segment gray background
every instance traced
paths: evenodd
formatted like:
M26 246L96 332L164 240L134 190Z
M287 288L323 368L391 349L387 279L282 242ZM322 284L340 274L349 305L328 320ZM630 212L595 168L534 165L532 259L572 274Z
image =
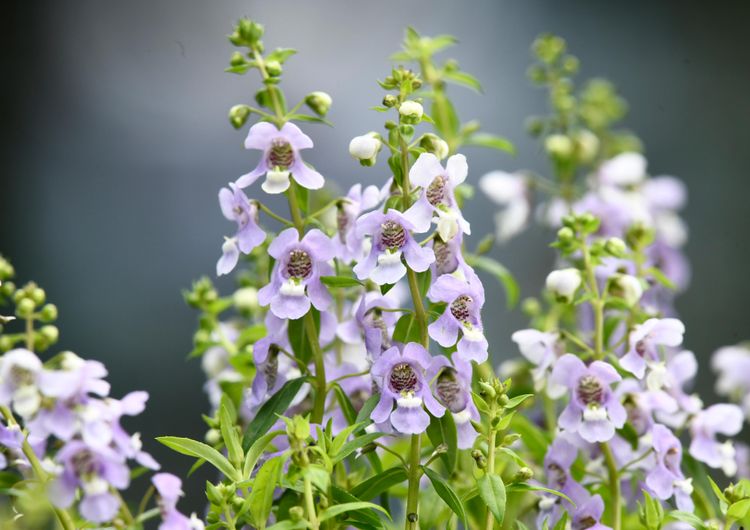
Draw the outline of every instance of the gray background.
M212 274L224 234L232 230L217 208L217 189L254 166L258 155L242 150L243 133L235 132L224 118L230 105L251 100L257 80L223 73L232 49L224 37L237 17L248 14L267 25L267 47L297 47L301 53L287 64L285 87L293 100L316 88L330 92L335 101L330 117L336 127L306 126L317 145L305 158L344 189L358 180L380 184L386 175L383 162L376 171L359 168L346 154L349 138L380 126L383 116L367 110L383 97L374 80L387 74L389 54L398 48L405 25L412 24L425 34L454 33L462 44L452 52L464 69L480 77L486 91L483 97L458 88L452 92L463 120L479 117L487 130L509 136L518 146L518 157L468 148L472 182L493 168L547 170L536 143L523 134L524 117L544 111L544 96L525 81L529 44L542 30L562 34L583 63L582 77L601 75L613 80L632 105L626 124L644 139L652 173L680 175L690 187L690 204L685 214L692 233L687 250L693 266L694 286L677 304L687 326L687 344L704 361L716 347L747 338L748 178L750 174L747 15L740 3L724 2L711 7L695 2L379 1L190 2L141 0L125 2L93 1L15 2L2 8L2 66L0 130L0 250L12 259L23 279L37 279L60 309L61 347L104 361L110 369L115 397L133 389L147 389L153 397L146 413L130 425L145 432L146 445L172 470L185 471L189 463L148 439L161 434L201 436L200 413L206 409L199 362L186 362L196 315L183 304L179 291L201 274ZM524 295L535 294L551 263L548 232L535 229L493 254L519 276ZM484 314L496 361L515 354L508 335L525 324L518 311L506 312L500 300ZM477 235L491 230L491 204L479 196L467 214ZM189 483L190 507L200 508L201 477ZM703 367L700 386L710 388L711 374ZM503 295L493 284L489 299Z

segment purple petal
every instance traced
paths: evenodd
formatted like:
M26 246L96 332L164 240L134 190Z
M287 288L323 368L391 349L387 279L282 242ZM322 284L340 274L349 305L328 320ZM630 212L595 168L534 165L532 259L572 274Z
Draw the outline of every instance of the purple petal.
M445 171L437 157L431 153L422 153L418 158L412 167L409 173L409 177L410 183L417 186L426 187L437 177L443 175Z
M299 243L299 232L294 228L288 228L279 233L278 235L271 243L268 249L268 253L277 260L281 259L284 253L288 251L290 246Z
M119 501L114 495L107 493L93 495L86 495L79 505L79 510L82 516L90 521L97 523L102 523L110 521L115 517L119 509Z
M294 180L301 186L311 190L316 190L321 188L324 186L325 180L323 176L318 172L305 164L301 159L297 158L294 163L290 168Z
M403 215L412 223L415 228L415 232L420 233L428 231L432 221L434 208L428 201L424 193Z
M450 157L447 161L446 166L446 170L449 176L449 180L452 187L454 187L464 182L468 174L468 166L466 158L463 154L457 154Z
M446 309L444 313L435 321L428 326L428 332L430 337L444 347L450 347L457 343L459 326L454 317L450 314L450 310Z
M429 424L430 420L429 416L420 405L407 407L403 406L399 406L392 412L390 417L391 423L396 430L403 434L419 434L424 432Z
M408 265L416 272L422 272L428 269L435 260L435 256L433 250L428 247L421 247L417 242L412 239L402 248L403 254Z

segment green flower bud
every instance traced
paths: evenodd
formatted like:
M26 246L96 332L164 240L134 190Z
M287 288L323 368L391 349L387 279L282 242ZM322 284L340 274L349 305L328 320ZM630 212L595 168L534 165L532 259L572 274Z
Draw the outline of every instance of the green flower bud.
M57 319L58 313L57 307L53 304L46 304L42 309L40 313L40 317L43 322L51 322Z
M246 105L241 104L234 106L230 109L228 114L229 120L232 126L236 129L241 128L246 122L251 113L250 108Z
M253 44L258 42L262 37L264 33L264 27L261 25L249 19L240 19L236 28L236 32L243 41L248 44Z
M252 287L245 287L237 290L233 295L233 302L236 308L240 310L251 311L256 309L259 307L258 300L258 292L256 288Z
M265 63L266 72L267 72L269 76L274 77L279 77L282 72L282 66L280 62L276 60L271 60Z
M484 381L479 381L478 385L479 385L482 395L486 395L490 398L494 398L497 394L493 386L488 383Z
M41 336L48 344L53 344L58 341L59 335L59 331L57 327L53 325L45 325L40 328L39 332Z
M576 74L580 66L580 62L578 58L572 55L568 55L563 58L562 67L563 70L566 74L571 75Z
M532 297L528 297L522 301L521 307L524 314L530 317L535 317L540 313L541 309L541 304L537 299Z
M5 335L0 335L0 352L4 352L9 350L13 347L14 343L13 341L9 336Z
M422 106L419 102L411 100L403 101L398 109L402 122L408 124L417 124L422 118L424 111Z
M204 439L207 444L213 446L217 445L222 439L222 435L218 429L209 429L206 433Z
M537 117L531 117L526 120L525 127L528 134L535 138L540 136L544 131L545 125L543 120Z
M13 277L16 274L12 265L8 260L1 256L0 257L0 280L5 280Z
M10 296L15 292L16 288L15 284L10 281L4 281L0 287L0 295L5 297Z
M442 159L448 156L449 152L449 147L446 141L439 137L431 133L426 133L420 141L420 146L430 153L433 153L438 159Z
M499 405L504 406L508 404L510 400L508 396L506 394L502 394L497 397L497 401Z
M617 258L622 258L625 254L627 250L627 247L625 243L622 239L616 237L612 237L607 240L605 244L604 250L611 256Z
M385 95L382 101L383 106L390 108L395 106L398 102L398 98L395 96L391 94L386 94L388 95Z
M206 482L206 494L207 498L211 503L215 505L219 505L223 503L224 497L221 490L216 486L209 482Z
M598 152L600 143L598 137L590 131L585 129L577 132L574 138L578 158L584 163L589 163L594 160Z
M332 104L332 99L330 95L325 92L320 91L316 91L311 93L305 98L305 102L311 110L321 117L327 114Z
M545 139L545 149L550 156L559 160L568 160L573 153L574 147L573 141L568 136L560 134L552 134Z
M575 233L569 226L564 226L558 230L557 235L558 241L562 244L567 245L571 243L575 240Z
M304 511L302 507L298 506L294 506L289 509L289 517L292 522L299 522L303 520L304 515Z
M521 435L516 433L512 433L504 436L502 440L500 445L506 447L510 446L515 443L515 442L521 438Z
M519 469L515 474L513 478L513 482L525 482L531 479L534 474L532 469L524 466Z
M35 305L32 299L24 297L25 298L21 298L16 307L16 316L23 319L31 317L35 309Z
M230 65L233 66L240 66L245 64L246 62L244 57L242 53L238 51L234 51L230 59Z

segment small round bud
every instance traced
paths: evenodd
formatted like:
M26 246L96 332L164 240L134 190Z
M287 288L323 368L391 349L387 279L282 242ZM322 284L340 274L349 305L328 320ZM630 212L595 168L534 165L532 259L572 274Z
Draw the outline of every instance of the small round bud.
M305 102L311 110L320 116L325 116L328 112L332 104L332 99L330 95L325 92L320 91L316 91L311 93L305 98Z
M605 244L604 250L610 255L617 258L622 258L625 254L627 250L627 247L625 243L622 239L616 237L612 237L607 240Z
M52 344L58 341L59 335L59 331L57 327L53 325L45 325L40 328L39 332L43 338L48 344Z
M497 397L497 401L499 405L504 406L508 404L510 400L510 399L506 394L502 394Z
M302 507L298 506L294 506L289 509L289 514L291 522L299 522L303 520L304 515L304 511Z
M413 79L411 85L412 83L412 90L418 90L422 85L422 81L419 79Z
M209 429L206 433L204 438L205 442L209 445L214 446L221 442L222 439L220 431L217 429Z
M414 129L413 125L407 124L404 123L399 126L399 130L402 136L406 138L406 139L411 138L411 137L414 133Z
M541 304L536 298L530 297L523 300L521 307L524 314L530 317L536 316L540 313L541 309Z
M240 66L245 64L245 59L242 53L238 51L235 51L232 55L230 59L230 65L233 66Z
M13 293L15 292L16 287L14 283L9 281L4 281L0 287L0 295L5 296L9 296Z
M482 395L485 395L493 399L497 394L494 387L488 383L480 380L478 384L481 390Z
M424 111L422 106L419 102L411 100L403 101L398 109L402 122L410 124L416 124L421 120Z
M585 163L589 163L594 160L598 152L600 143L598 138L595 134L588 130L584 129L579 131L575 136L575 141L578 158Z
M46 304L42 309L40 313L40 317L42 321L47 322L51 322L57 319L58 313L57 307L53 304Z
M521 438L521 435L516 433L512 433L504 436L501 442L501 446L503 446L507 447L512 445L518 440Z
M273 77L277 77L281 75L282 71L282 66L280 62L275 60L270 61L266 62L265 67L267 72L269 76Z
M573 141L568 136L560 134L552 134L545 139L545 149L551 157L561 160L566 160L572 155L574 148Z
M395 106L398 102L398 98L395 96L391 94L386 94L382 100L382 104L386 107L390 108Z
M46 298L46 294L44 290L38 287L32 289L30 295L32 299L37 306L41 305L45 302Z
M258 308L258 292L256 288L252 287L245 287L237 290L233 295L233 303L237 309L242 310L251 311Z
M546 288L561 302L567 303L571 302L582 281L580 270L573 268L566 269L553 271L546 277Z
M251 113L250 108L246 105L240 104L232 107L229 111L228 115L231 125L236 129L241 128L246 122Z
M449 152L449 146L447 142L441 138L431 133L427 133L421 138L420 145L426 151L435 155L438 159L442 159L448 156Z
M628 306L633 306L639 301L643 293L643 287L640 280L632 275L624 274L618 274L612 281L610 285L610 293L618 297L623 299Z
M0 352L4 352L10 350L13 346L14 344L12 340L9 336L5 335L0 335Z
M372 132L365 135L355 137L350 141L349 148L350 155L365 165L372 165L374 162L378 153L382 147L382 143L376 133Z
M519 469L515 474L514 479L515 482L525 482L531 479L534 474L532 469L528 467L524 466Z
M16 316L20 318L29 318L33 314L35 307L33 300L29 298L24 297L19 300L16 306Z
M557 233L557 237L560 242L564 244L568 244L572 242L575 238L575 234L573 230L567 226L563 226L565 227L560 228Z

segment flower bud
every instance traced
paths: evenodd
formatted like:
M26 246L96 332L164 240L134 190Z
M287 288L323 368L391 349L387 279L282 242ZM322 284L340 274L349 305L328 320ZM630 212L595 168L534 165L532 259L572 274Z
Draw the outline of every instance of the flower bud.
M420 146L430 153L433 153L438 159L442 159L448 156L449 152L449 147L447 142L439 137L431 133L426 133L420 142Z
M40 328L39 332L45 341L50 344L57 342L59 335L59 331L57 327L53 325L45 325Z
M311 93L305 98L305 102L311 110L320 116L325 116L328 112L332 104L332 99L330 95L325 92L320 91L316 91Z
M40 317L42 321L46 322L50 322L56 320L58 315L57 307L53 304L46 304L42 309L40 313Z
M304 511L302 507L298 506L294 506L289 509L289 517L292 522L301 522L304 516Z
M373 165L376 159L377 154L382 147L382 143L377 136L377 133L371 132L368 134L356 137L351 140L349 146L349 152L355 159L359 160L362 165L369 166Z
M623 299L628 306L633 306L639 301L643 293L643 287L640 280L632 275L624 274L620 274L615 276L610 285L610 291L613 295Z
M251 113L250 108L246 105L241 104L233 106L230 110L228 114L229 120L232 126L236 129L241 128L246 122Z
M512 433L504 436L502 440L500 445L506 447L510 446L515 443L515 442L521 438L521 435L516 433Z
M213 446L217 445L222 439L221 432L217 429L209 429L206 433L204 439L207 444Z
M233 66L240 66L245 64L245 59L242 53L238 51L235 51L232 55L230 59L230 65Z
M627 250L627 247L625 243L622 239L616 237L612 237L607 240L604 248L607 253L613 257L622 258L625 254Z
M528 297L522 301L521 306L522 312L526 315L533 318L539 314L542 308L540 303L537 299L532 297Z
M524 466L519 469L515 474L513 478L513 482L525 482L531 479L534 474L532 469L528 467Z
M24 297L17 303L16 310L16 316L20 318L28 318L32 315L35 308L34 302L29 298Z
M479 385L482 395L485 395L493 399L496 395L496 392L493 386L488 383L484 381L479 381L478 385Z
M598 137L589 130L584 129L579 131L575 136L575 141L578 157L581 162L588 163L594 160L598 152L600 143Z
M553 271L546 277L546 288L555 295L558 301L566 303L571 302L582 281L580 270L573 268L566 269Z
M233 296L233 302L236 308L240 310L252 311L258 308L258 292L256 288L252 287L244 287L236 291Z
M280 62L276 60L266 61L265 67L267 72L269 76L273 77L277 77L281 75L282 71L282 67Z
M386 107L390 108L394 106L398 103L398 98L395 96L391 94L386 94L382 100L382 104Z
M0 296L9 296L13 293L15 292L16 287L14 283L9 281L4 281L0 287Z
M552 134L545 139L545 149L549 155L558 160L567 160L572 154L574 149L574 145L572 141L568 136L560 134Z
M424 111L422 106L419 102L411 100L403 101L398 109L399 113L401 116L401 122L409 124L416 124L421 120Z

